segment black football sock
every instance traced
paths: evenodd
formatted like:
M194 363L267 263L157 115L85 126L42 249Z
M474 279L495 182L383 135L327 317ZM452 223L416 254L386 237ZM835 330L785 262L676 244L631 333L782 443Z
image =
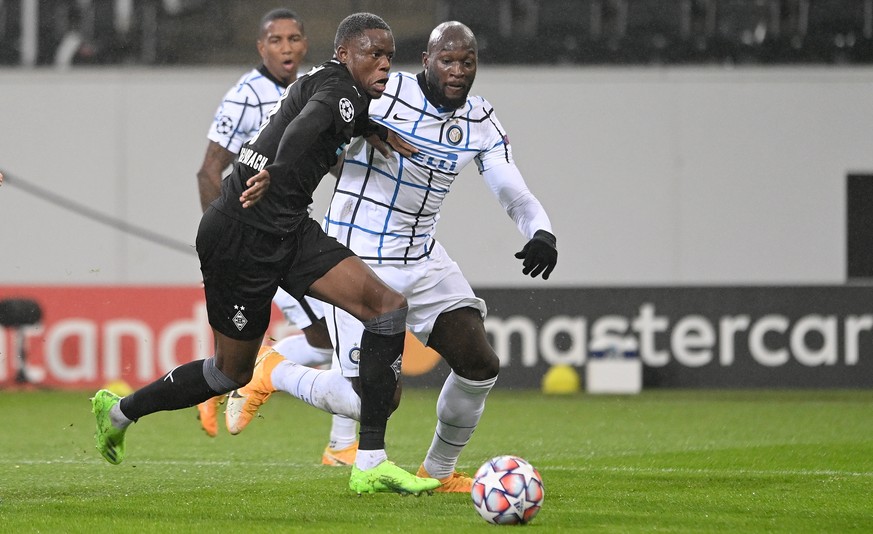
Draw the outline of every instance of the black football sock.
M206 360L198 360L181 365L175 368L161 378L147 385L121 400L120 409L125 416L134 421L143 416L160 411L175 410L193 406L208 399L234 389L232 382L214 367L214 358ZM219 379L214 378L217 371Z
M377 450L385 448L385 436L388 418L390 414L396 387L401 369L401 361L406 333L382 335L365 330L361 342L361 355L359 368L361 396L361 409L359 450Z

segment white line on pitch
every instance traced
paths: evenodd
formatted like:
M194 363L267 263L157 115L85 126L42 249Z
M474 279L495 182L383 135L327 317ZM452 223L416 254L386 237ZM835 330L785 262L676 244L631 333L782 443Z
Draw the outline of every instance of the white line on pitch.
M538 469L543 472L554 471L587 472L608 472L650 474L675 474L737 476L832 476L873 477L873 472L864 472L820 469L816 470L798 470L776 469L771 470L755 469L707 469L655 467L570 466L564 465L544 465ZM199 467L234 467L232 466L303 468L321 465L315 462L272 462L244 460L232 461L176 460L128 460L127 465L163 465ZM105 463L99 459L61 459L50 460L22 460L12 461L0 458L0 465L14 466L25 465L76 464L88 465Z

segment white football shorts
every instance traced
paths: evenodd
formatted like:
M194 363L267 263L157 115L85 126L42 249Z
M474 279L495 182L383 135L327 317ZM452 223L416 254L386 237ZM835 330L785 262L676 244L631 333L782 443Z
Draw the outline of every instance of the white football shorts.
M310 326L313 322L309 315L302 305L293 297L281 288L278 288L273 300L288 321L301 330ZM303 299L310 308L316 319L321 319L324 315L324 303L306 295Z
M428 258L414 264L370 264L371 268L386 284L403 294L408 302L407 327L425 346L437 317L444 312L465 307L478 309L484 320L487 310L484 300L476 297L456 262L451 259L441 244L435 241L433 250ZM330 334L343 375L347 377L358 376L361 337L364 329L362 323L343 310L322 302Z

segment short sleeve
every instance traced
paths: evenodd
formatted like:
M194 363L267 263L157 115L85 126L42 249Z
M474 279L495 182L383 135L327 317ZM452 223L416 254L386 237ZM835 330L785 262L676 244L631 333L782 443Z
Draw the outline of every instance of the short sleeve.
M261 118L259 107L259 100L247 85L232 87L225 96L217 110L207 135L208 139L215 142L233 153L238 153L243 144L257 132Z
M324 104L330 109L334 119L335 128L333 133L338 133L347 127L349 124L354 123L357 115L365 114L366 110L358 91L349 83L325 83L310 99Z

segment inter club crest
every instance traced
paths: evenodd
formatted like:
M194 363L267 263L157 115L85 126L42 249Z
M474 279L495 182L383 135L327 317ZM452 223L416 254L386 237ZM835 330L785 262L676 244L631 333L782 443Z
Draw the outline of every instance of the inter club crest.
M457 125L453 125L448 128L446 135L447 140L451 145L456 146L463 140L463 131L461 127Z

